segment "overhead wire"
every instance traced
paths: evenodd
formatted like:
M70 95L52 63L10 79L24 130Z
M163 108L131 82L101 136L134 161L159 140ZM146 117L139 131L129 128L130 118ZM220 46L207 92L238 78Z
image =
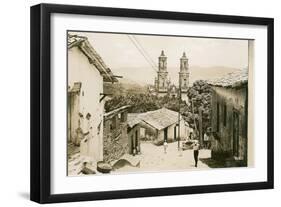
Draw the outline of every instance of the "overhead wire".
M135 40L141 48L142 50L150 60L153 65L157 68L157 65L148 53L144 48L135 35L132 35L133 39L135 39Z
M150 57L148 58L145 53L141 48L143 48L142 46L138 46L141 44L138 42L129 35L127 35L129 39L140 53L151 67L156 73L157 71L157 66L156 68L155 63L152 62Z

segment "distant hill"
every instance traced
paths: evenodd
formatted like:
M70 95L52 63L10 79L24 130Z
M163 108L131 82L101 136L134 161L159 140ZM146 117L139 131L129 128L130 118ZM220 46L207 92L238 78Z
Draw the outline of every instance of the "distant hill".
M114 74L118 75L122 75L124 78L119 80L121 81L120 82L127 86L133 86L137 87L146 86L149 84L154 84L154 80L158 73L151 68L134 67L136 68L126 68L112 69ZM233 68L220 66L206 67L194 66L190 66L190 84L197 80L207 80L221 77L227 74L235 71L240 69L242 68ZM176 85L178 85L178 76L179 68L177 67L169 67L169 65L167 71L168 69L169 77L171 78L171 82L175 84Z
M126 95L124 94L132 93L137 94L141 93L145 93L147 90L147 85L145 84L140 84L134 81L124 77L117 80L119 80L118 82L113 84L111 83L104 83L104 93L111 94L113 94L110 96Z

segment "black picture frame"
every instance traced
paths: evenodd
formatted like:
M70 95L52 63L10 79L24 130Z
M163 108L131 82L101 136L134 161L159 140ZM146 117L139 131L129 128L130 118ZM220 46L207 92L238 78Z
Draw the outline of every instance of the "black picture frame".
M30 199L35 202L46 203L80 201L128 198L154 196L160 196L217 192L250 190L263 189L272 189L274 186L274 116L274 58L274 20L270 18L206 14L159 11L96 7L65 5L47 4L40 4L31 7L31 34L30 38L31 46L31 107L31 144L30 159L31 163L30 186ZM51 166L50 153L51 145L50 141L51 119L51 95L50 46L50 37L51 27L50 16L54 13L59 13L106 16L144 18L201 22L218 23L244 24L251 25L262 25L267 26L267 87L267 157L267 181L263 182L255 182L232 184L206 185L200 186L177 187L146 189L127 190L117 191L91 192L68 194L51 194L50 174Z

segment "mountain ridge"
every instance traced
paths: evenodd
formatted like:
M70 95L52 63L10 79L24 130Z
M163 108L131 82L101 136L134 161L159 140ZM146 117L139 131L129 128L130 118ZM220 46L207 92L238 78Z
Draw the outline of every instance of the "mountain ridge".
M126 68L125 67L117 69L113 69L113 73L117 75L121 75L125 78L119 80L119 81L124 82L130 82L136 84L142 85L143 86L148 85L152 85L154 84L154 80L157 75L157 71L156 71L151 68L137 67L133 67L135 68L130 67ZM218 78L228 74L235 71L240 70L240 68L234 68L222 66L203 67L201 66L190 66L189 73L190 71L190 84L197 80L208 80ZM177 85L178 81L178 76L179 68L177 67L168 67L167 70L172 83L173 84Z

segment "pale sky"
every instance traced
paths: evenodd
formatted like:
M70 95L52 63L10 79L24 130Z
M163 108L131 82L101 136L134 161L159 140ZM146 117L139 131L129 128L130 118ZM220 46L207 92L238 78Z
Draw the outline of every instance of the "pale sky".
M162 50L164 50L166 56L168 57L167 62L168 71L179 69L180 61L183 52L186 52L190 67L218 67L216 66L241 69L247 67L248 63L248 40L242 40L226 39L204 38L179 37L163 36L138 35L133 35L157 65L158 65L158 58ZM77 34L86 36L92 45L99 54L110 69L114 72L123 75L128 74L128 77L138 82L147 82L149 83L155 79L149 76L156 76L156 72L153 69L137 49L135 45L132 43L127 34L94 33L74 32ZM174 71L170 74L172 80L176 81L177 77L178 71ZM127 73L135 73L137 70L143 70L137 72L137 77ZM147 76L143 74L155 74Z

